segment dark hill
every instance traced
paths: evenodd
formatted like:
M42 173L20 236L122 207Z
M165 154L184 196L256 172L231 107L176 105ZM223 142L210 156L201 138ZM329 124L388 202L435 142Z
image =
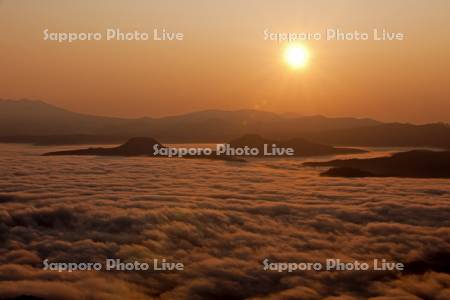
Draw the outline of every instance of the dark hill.
M325 162L308 162L303 164L307 166L329 166L335 167L321 174L325 176L354 177L358 171L360 175L355 177L375 176L380 177L401 177L424 178L450 178L450 151L413 150L411 151L396 153L391 156L367 159L334 160Z
M325 172L321 173L322 176L335 177L346 177L350 178L355 177L375 177L372 173L358 169L353 168L349 167L340 167L336 168L332 168Z
M167 157L159 154L155 155L155 151L154 146L157 145L161 148L166 148L153 138L141 137L130 138L126 143L119 146L110 148L104 148L102 147L72 150L61 151L45 153L43 156L61 156L82 155L105 156L128 156ZM206 155L202 154L198 155L191 155L187 154L183 156L183 158L198 159L208 159L228 161L239 162L245 162L245 160L232 156L222 155L218 155L214 152L210 155Z
M153 156L154 151L153 146L158 144L161 148L163 146L152 138L142 137L137 137L128 140L127 142L117 147L109 148L105 148L101 147L97 148L92 148L73 150L61 151L45 153L44 156L65 155L88 155L111 156Z

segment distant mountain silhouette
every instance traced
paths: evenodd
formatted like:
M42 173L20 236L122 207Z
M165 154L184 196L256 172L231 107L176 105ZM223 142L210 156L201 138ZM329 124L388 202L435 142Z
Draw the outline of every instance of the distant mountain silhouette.
M10 136L25 135L29 136L36 135L55 135L78 134L112 134L119 135L121 134L110 130L112 129L127 125L130 121L126 119L103 117L87 115L71 112L45 103L40 101L26 100L20 100L16 101L10 100L0 100L0 136ZM131 121L136 122L136 120Z
M0 142L30 142L40 144L48 144L52 142L59 144L81 143L90 137L88 143L98 135L101 143L116 142L121 138L121 143L134 136L151 136L163 142L224 142L245 134L254 133L271 138L281 138L286 139L302 136L302 133L376 125L381 123L368 119L342 118L328 118L320 116L298 117L294 115L278 115L273 113L254 110L244 110L232 111L210 110L160 118L143 118L133 119L115 118L94 116L71 112L39 101L25 100L0 100Z
M31 136L6 136L0 137L0 143L30 143L34 145L40 146L63 145L102 144L120 144L129 139L125 136L103 135L95 135L75 134L70 135L53 135Z
M334 160L325 162L308 162L303 164L307 166L329 166L335 167L321 174L325 176L346 177L366 177L370 176L383 177L401 177L424 178L450 178L450 151L440 151L415 150L411 151L396 153L388 157L384 157L365 159Z
M374 126L370 126L355 128L351 128L328 131L315 132L304 135L312 140L319 142L336 145L366 146L381 147L430 147L446 149L450 149L450 125L439 123L420 125L404 124L396 123L382 124Z
M279 141L266 139L258 135L254 134L249 134L236 139L229 142L230 146L235 148L242 147L251 147L258 148L261 156L264 151L264 145L268 145L270 148L274 143L277 147L286 148L290 148L294 149L295 156L313 156L328 155L343 154L362 153L366 151L360 149L344 148L336 148L331 146L320 144L310 142L300 138Z
M450 126L445 124L414 125L393 123L388 124L369 119L347 118L330 118L322 116L300 116L296 114L277 114L254 110L223 111L219 110L210 110L160 118L145 118L130 119L95 116L71 112L40 101L26 100L0 100L0 142L25 142L43 145L58 144L105 143L121 143L132 137L142 136L152 137L164 143L222 143L246 134L257 134L269 139L286 140L301 137L317 143L329 145L388 147L396 146L419 147L430 147L450 149Z

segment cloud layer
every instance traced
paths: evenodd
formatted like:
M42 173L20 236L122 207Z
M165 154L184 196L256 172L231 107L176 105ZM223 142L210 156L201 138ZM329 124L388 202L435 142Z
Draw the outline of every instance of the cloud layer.
M297 262L323 261L327 258L339 258L345 261L370 261L376 258L408 263L426 263L434 253L448 253L450 242L450 187L447 180L428 180L384 178L344 179L319 177L317 169L301 167L300 160L262 160L241 164L202 160L127 158L67 157L39 157L34 154L47 150L42 148L22 147L18 156L16 146L1 145L0 155L0 297L14 297L25 294L50 299L206 299L422 299L450 299L450 279L449 270L426 267L426 271L405 273L364 271L281 273L263 270L262 260ZM42 261L47 258L56 262L102 261L106 258L147 260L160 258L185 263L185 272L86 272L62 273L42 270Z

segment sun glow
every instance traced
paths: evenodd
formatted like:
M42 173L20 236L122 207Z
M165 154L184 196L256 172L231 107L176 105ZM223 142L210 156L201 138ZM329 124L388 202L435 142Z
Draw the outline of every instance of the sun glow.
M306 47L299 45L288 45L284 52L284 60L291 68L296 69L305 67L307 65L309 58L309 53Z

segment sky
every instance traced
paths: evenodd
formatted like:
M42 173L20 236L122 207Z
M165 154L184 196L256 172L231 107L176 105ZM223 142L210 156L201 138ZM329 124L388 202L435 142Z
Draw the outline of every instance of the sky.
M450 1L438 0L359 1L355 0L329 1L267 1L263 0L229 1L198 0L192 1L149 1L145 0L115 1L0 0L0 98L13 99L37 99L78 112L121 117L162 116L208 109L257 109L282 113L289 112L306 115L369 117L385 121L432 122L441 121L450 122L450 34ZM308 41L301 44L308 50L309 60L304 68L294 69L285 63L283 55L288 43L264 40L264 29L273 32L324 32L328 29L339 29L344 32L371 32L375 28L406 34L403 41ZM154 29L184 33L183 41L78 41L70 43L44 40L43 30L51 32L100 32L104 35L107 28L119 28L122 32L135 31L153 33Z

